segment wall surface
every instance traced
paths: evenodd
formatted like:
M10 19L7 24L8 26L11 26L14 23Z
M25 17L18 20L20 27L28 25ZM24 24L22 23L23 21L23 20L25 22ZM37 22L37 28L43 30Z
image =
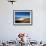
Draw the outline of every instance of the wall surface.
M45 41L46 39L46 0L16 0L16 4L15 2L13 5L9 2L6 0L0 0L0 41L3 40L15 40L15 38L16 38L18 33L20 32L24 32L30 34L31 36L30 37L34 40L41 41L41 40ZM31 26L14 26L13 23L13 10L21 10L22 9L29 10L33 10L33 25Z

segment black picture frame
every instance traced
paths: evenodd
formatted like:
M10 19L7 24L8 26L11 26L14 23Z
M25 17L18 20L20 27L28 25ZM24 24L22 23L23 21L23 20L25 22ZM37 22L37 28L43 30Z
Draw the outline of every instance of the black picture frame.
M32 25L33 23L33 11L31 10L13 10L13 25L24 25L22 26L27 25ZM28 17L28 15L29 15L29 16ZM26 21L26 22L25 23L25 21Z

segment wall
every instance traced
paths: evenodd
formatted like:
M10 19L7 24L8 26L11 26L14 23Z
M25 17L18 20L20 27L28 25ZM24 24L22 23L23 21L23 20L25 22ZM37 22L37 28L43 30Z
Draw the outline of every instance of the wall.
M16 38L18 33L20 32L24 32L30 34L32 39L35 40L39 41L44 40L42 41L46 40L46 1L44 0L16 0L16 4L15 2L13 5L9 2L6 0L0 0L0 41L3 40L12 40L10 39L15 40L15 38ZM14 26L13 23L13 8L14 10L19 9L20 10L21 9L25 9L30 10L28 9L33 10L33 25L31 26Z

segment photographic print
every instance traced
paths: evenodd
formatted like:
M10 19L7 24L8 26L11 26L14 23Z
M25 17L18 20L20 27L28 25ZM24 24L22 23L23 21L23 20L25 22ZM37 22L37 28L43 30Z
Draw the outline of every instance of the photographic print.
M14 10L13 13L13 24L32 24L32 10Z

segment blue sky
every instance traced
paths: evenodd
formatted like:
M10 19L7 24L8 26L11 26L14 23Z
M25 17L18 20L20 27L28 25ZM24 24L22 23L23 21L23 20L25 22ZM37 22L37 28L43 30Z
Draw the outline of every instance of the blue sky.
M22 18L20 17L24 18L22 17L29 18L30 18L30 12L17 12L15 13L16 17Z

